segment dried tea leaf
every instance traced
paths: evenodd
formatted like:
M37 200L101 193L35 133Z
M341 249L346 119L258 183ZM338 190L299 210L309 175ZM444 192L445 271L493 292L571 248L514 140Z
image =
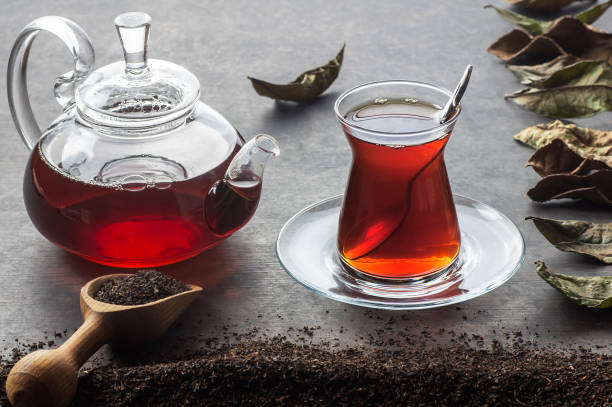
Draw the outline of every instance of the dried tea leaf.
M565 67L553 73L548 77L540 80L532 82L531 87L544 88L549 88L565 86L586 86L594 84L599 84L612 86L612 69L607 61L588 60L584 60Z
M528 220L532 220L537 228L544 237L559 250L587 255L608 264L612 264L612 223L593 223L577 220L558 220L534 217L527 217Z
M587 175L563 174L555 174L544 177L531 189L527 192L527 196L536 202L545 202L550 200L567 198L576 199L581 198L595 203L612 206L612 170L605 169L593 172Z
M576 18L586 24L591 24L597 20L612 4L612 0L610 0L603 3L598 4L576 15Z
M544 177L555 174L562 174L566 173L578 175L585 175L594 170L609 168L607 165L601 162L584 158L574 152L560 139L555 139L550 143L538 149L530 158L527 163L527 166L531 166L540 176Z
M600 276L582 277L565 275L551 272L542 261L536 261L536 271L540 277L553 287L566 296L576 304L592 308L607 308L612 306L612 277L608 276Z
M552 11L561 9L576 1L583 1L581 0L505 0L509 3L516 6L531 9L543 11Z
M595 130L587 128L583 128L579 127L574 124L565 124L559 120L548 123L531 126L526 128L514 136L516 140L528 145L533 148L538 149L550 143L556 139L561 139L567 147L583 158L601 162L612 168L612 131Z
M535 113L545 116L555 118L583 118L592 116L602 112L612 111L612 87L603 85L592 85L588 86L578 86L543 89L529 88L504 97L511 99L520 106Z
M542 81L561 69L573 64L579 61L579 58L572 55L561 55L554 59L543 64L529 65L508 65L506 66L515 76L521 84L527 85L531 85Z
M572 17L567 16L559 19L555 22L553 26L545 35L554 40L567 52L584 60L605 60L612 63L612 34L603 31L597 30Z
M492 8L503 18L510 22L519 26L524 29L532 35L537 35L546 33L553 25L555 21L545 21L533 18L511 11L512 10L501 9L491 5L487 5L485 8ZM586 24L590 24L596 21L612 4L612 0L610 0L604 3L598 4L576 15L575 18L580 21Z
M499 39L487 50L505 61L536 60L547 61L561 55L571 54L583 60L605 60L612 64L612 34L597 30L573 17L568 16L557 19L546 34L531 37L527 32L515 29Z
M564 86L574 86L596 84L608 84L612 83L612 69L607 61L587 60L577 61L566 66L559 66L576 57L568 56L563 57L559 57L555 59L556 63L548 65L548 70L551 71L549 75L538 78L532 76L526 80L529 86L535 88L550 88ZM547 64L542 64L537 66L540 67ZM554 67L558 69L553 71Z
M518 29L514 29L500 38L487 49L487 51L497 56L504 61L515 61L526 60L531 62L538 61L547 61L558 56L567 55L567 52L554 40L546 36L542 35L533 38L525 31Z
M539 88L527 88L504 97L512 100L526 109L545 116L561 118L589 117L601 112L612 110L612 69L607 61L580 61L554 73L549 77L533 84Z
M280 100L300 102L306 102L311 100L323 93L334 81L338 75L343 61L344 45L336 57L325 65L307 71L301 74L293 81L284 85L275 84L249 77L254 88L259 95Z
M531 43L533 38L527 31L520 29L514 29L503 35L488 47L487 51L505 61L512 59L518 52Z
M492 5L486 5L485 8L491 8L495 10L501 17L514 24L519 26L524 29L529 33L533 35L537 35L545 33L553 25L553 21L544 21L528 17L519 13L514 12L510 10L502 9L496 7Z

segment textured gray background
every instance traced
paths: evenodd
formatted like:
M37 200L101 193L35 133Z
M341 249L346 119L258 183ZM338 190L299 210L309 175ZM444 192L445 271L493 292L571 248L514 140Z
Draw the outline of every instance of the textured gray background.
M584 204L533 205L523 193L539 179L536 173L522 166L533 151L513 141L512 135L529 125L548 121L504 101L503 94L521 87L497 59L485 51L488 45L512 27L490 10L483 10L484 2L469 0L427 1L217 1L191 0L187 1L148 1L141 7L153 16L149 56L183 64L201 80L203 100L225 115L247 138L262 130L275 136L281 144L282 155L267 168L260 208L251 222L223 244L192 260L165 268L166 272L206 287L206 295L197 301L165 343L170 348L189 346L194 337L221 335L228 324L230 331L243 331L255 325L265 334L285 333L289 327L321 326L314 339L340 338L343 343L361 342L360 335L374 333L390 316L405 317L395 327L411 332L443 328L482 335L487 340L503 338L502 331L523 330L525 335L542 343L576 343L587 346L608 344L611 312L586 310L572 304L547 285L534 272L533 260L544 259L553 270L580 275L609 273L609 269L582 257L555 251L523 217L530 215L612 221L609 210ZM369 81L399 78L433 82L451 89L467 62L475 66L472 82L464 101L465 109L445 155L454 191L495 206L516 223L525 236L528 250L525 264L510 281L493 292L460 305L417 312L368 311L329 300L308 291L285 274L275 258L274 247L276 236L283 223L302 207L343 191L350 161L350 152L332 113L333 102L342 90ZM0 81L0 131L3 143L0 171L0 340L37 341L50 332L76 328L81 320L78 304L78 288L90 278L115 271L64 253L40 236L28 219L22 202L21 181L28 153L18 137L8 111L4 79ZM41 15L60 15L73 19L85 29L96 46L97 67L122 58L112 19L128 9L124 2L32 1L4 0L0 6L0 60L5 67L12 42L23 25ZM257 96L245 76L249 75L277 82L290 81L301 71L324 63L334 56L343 42L347 42L344 65L336 82L323 97L308 105L284 104ZM69 55L58 40L42 34L34 44L29 72L30 93L41 124L47 123L60 113L50 91L53 78L71 68ZM610 113L577 123L610 130ZM612 30L612 11L594 25ZM502 0L490 0L504 7Z

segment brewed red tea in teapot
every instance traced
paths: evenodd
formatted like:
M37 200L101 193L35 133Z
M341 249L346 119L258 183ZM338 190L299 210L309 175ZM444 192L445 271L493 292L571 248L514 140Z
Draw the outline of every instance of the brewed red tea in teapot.
M58 17L42 17L26 26L15 42L9 62L9 101L15 123L26 144L32 151L24 177L24 199L29 216L39 231L56 245L91 261L119 267L149 267L172 263L192 257L221 241L246 224L256 210L260 198L264 165L269 158L280 153L276 141L268 135L257 135L246 144L238 132L217 112L199 100L199 82L189 71L173 63L147 58L147 44L151 18L143 13L125 13L115 20L125 59L93 71L94 53L90 41L81 28L71 21ZM73 54L76 69L56 79L54 92L64 111L45 131L40 131L32 113L27 95L25 72L30 45L40 30L50 31L64 41Z

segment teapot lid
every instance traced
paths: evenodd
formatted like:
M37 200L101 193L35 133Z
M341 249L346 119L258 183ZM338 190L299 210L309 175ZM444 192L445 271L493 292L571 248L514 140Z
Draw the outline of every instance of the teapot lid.
M75 99L78 111L85 120L94 124L129 129L149 128L174 121L189 113L199 97L200 83L193 74L181 66L163 60L147 59L147 46L151 17L144 12L130 12L119 15L114 21L122 44L125 60L107 65L96 70L75 91Z

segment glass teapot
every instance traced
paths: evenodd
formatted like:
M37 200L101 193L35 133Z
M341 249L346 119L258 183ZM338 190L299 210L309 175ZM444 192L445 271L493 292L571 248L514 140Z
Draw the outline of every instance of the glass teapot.
M169 62L147 58L147 44L151 18L145 13L133 12L118 16L115 22L126 59L93 71L94 51L86 34L75 22L59 17L42 17L28 24L19 35L12 49L8 69L8 99L14 122L25 143L32 152L26 169L23 186L25 204L32 222L45 237L60 247L92 261L118 267L152 267L187 259L220 242L248 222L258 205L264 166L269 158L279 153L278 143L269 135L257 135L247 143L230 123L217 112L199 100L199 83L195 76L184 68ZM42 133L35 119L28 98L25 76L30 46L40 30L48 31L60 38L69 48L74 59L74 70L56 78L53 91L64 112Z

